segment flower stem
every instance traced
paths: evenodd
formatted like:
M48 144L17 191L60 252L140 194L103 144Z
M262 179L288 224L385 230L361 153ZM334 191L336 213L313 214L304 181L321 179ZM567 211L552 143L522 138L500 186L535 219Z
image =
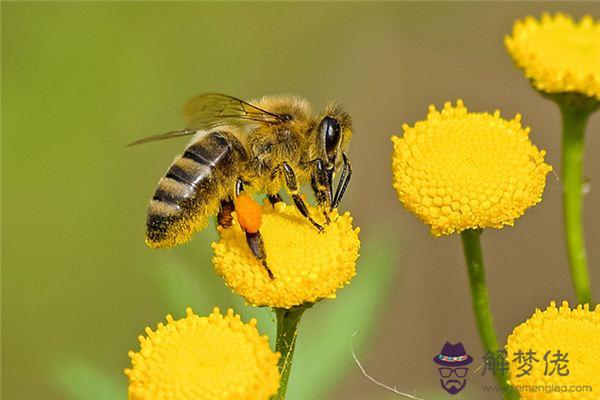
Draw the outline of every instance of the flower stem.
M493 323L490 309L488 292L485 280L485 273L481 246L480 241L481 230L468 229L461 233L464 252L469 276L472 299L476 320L480 337L484 348L489 355L497 356L500 349L498 343ZM519 395L507 382L507 376L504 368L494 368L492 371L505 399L519 399Z
M298 325L306 307L302 306L297 306L289 309L277 308L273 308L276 314L277 322L276 351L281 354L278 364L281 376L280 385L278 392L271 400L285 400L286 393L298 332Z
M588 271L583 230L583 168L584 136L585 128L591 112L585 109L581 110L571 107L561 105L563 135L562 154L563 209L567 248L572 278L576 294L579 304L591 303L590 279Z

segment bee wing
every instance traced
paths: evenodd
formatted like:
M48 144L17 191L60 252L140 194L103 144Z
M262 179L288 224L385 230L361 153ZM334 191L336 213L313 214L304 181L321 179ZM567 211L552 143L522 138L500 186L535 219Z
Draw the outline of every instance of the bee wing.
M268 124L284 121L283 117L271 112L257 107L243 100L234 97L216 93L210 93L197 96L189 100L183 107L183 113L184 117L188 122L188 127L196 129L209 129L218 126L231 124L236 125L258 123L264 123Z
M143 138L127 144L127 147L155 141L163 140L173 138L181 137L191 135L197 132L197 129L190 129L187 128L168 132Z
M191 135L200 130L207 130L224 125L233 125L254 124L259 123L270 124L285 121L284 117L257 107L240 99L222 94L212 93L197 96L189 100L183 107L183 114L188 123L188 128L173 131L144 138L133 142L126 146L131 146L150 142Z

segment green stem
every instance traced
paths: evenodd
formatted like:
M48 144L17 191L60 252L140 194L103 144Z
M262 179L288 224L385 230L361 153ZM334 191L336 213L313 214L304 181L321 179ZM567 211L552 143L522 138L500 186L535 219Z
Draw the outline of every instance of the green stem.
M561 105L563 134L562 157L563 209L567 248L572 278L577 298L580 304L591 303L590 279L588 271L583 230L583 168L584 136L585 128L591 112Z
M465 230L461 234L470 283L472 299L478 330L482 343L487 354L496 355L500 349L498 343L492 319L490 308L488 292L485 280L485 273L482 253L480 239L481 230ZM493 372L498 385L502 391L504 399L519 399L518 393L507 383L507 376L505 372L502 368L494 368Z
M298 325L306 307L302 306L297 306L290 309L274 308L276 314L277 322L276 350L281 354L278 364L281 376L280 385L278 392L271 400L285 400L286 393L298 332Z

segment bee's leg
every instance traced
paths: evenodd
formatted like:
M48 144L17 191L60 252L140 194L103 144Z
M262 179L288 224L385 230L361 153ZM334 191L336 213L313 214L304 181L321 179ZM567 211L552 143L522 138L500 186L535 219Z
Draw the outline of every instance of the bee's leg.
M220 208L219 212L217 216L217 220L218 226L221 226L225 228L229 228L231 226L233 218L232 213L234 210L234 204L230 197L224 200L221 200L220 204Z
M268 194L267 197L271 205L274 206L276 203L280 202L284 201L283 200L280 194L276 193L277 194Z
M343 167L340 179L333 201L331 205L331 209L337 208L341 200L345 193L351 178L352 172L352 168L350 163L345 153L342 153L343 161Z
M322 211L328 224L331 222L329 215L329 212L332 202L331 174L325 169L323 161L319 159L315 163L315 168L311 176L311 186L314 192L317 204Z
M259 260L265 269L270 279L273 280L274 276L271 270L268 266L266 260L266 254L264 246L264 242L262 237L259 231L255 232L256 233L245 232L246 236L246 240L249 247L251 251L257 260Z
M240 178L236 179L235 192L236 197L240 195L244 190L244 181Z
M257 260L261 262L267 273L270 279L273 280L274 276L271 270L268 266L266 260L266 253L263 239L259 231L252 233L244 230L246 238L247 243L252 253ZM236 196L239 196L244 190L244 183L242 179L238 178L236 182L235 191Z
M285 177L286 185L290 192L293 200L296 206L302 215L308 219L321 233L324 228L313 219L310 215L307 207L304 201L299 194L299 190L295 173L291 167L287 162L282 163L283 171Z

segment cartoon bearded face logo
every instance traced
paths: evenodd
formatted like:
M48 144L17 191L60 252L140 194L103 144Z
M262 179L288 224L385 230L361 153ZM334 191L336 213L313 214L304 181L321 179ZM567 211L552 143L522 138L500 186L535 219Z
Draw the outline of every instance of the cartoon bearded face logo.
M467 354L463 345L459 342L453 345L446 341L439 355L433 358L434 362L439 365L438 371L440 375L440 381L442 388L452 395L459 393L466 385L466 378L468 371L467 365L471 364L473 360L471 356Z

